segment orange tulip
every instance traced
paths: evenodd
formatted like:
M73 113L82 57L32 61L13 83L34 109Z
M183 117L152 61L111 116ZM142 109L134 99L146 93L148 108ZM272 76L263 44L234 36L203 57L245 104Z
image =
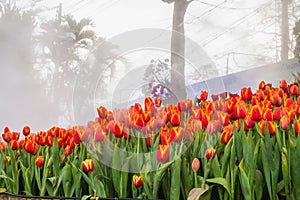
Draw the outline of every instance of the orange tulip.
M158 145L157 151L156 153L156 157L159 162L167 162L169 160L170 146L168 145Z
M87 159L82 162L82 166L83 170L87 173L92 172L94 169L94 163L92 159Z
M141 176L133 175L132 179L133 181L133 183L135 186L137 188L141 186L142 186L143 181L142 183L142 177Z
M6 143L4 142L0 142L0 150L5 151L6 149Z
M192 168L194 172L195 170L195 172L199 170L200 166L200 162L198 158L194 158L193 162L192 163Z
M38 167L42 167L44 162L44 156L37 156L36 161L36 166Z

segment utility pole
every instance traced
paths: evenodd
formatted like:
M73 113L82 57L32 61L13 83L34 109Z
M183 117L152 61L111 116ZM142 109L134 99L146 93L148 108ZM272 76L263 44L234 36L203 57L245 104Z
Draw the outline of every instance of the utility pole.
M289 48L289 26L288 9L288 5L293 1L291 0L281 0L281 12L282 16L281 21L281 60L283 61L288 60Z

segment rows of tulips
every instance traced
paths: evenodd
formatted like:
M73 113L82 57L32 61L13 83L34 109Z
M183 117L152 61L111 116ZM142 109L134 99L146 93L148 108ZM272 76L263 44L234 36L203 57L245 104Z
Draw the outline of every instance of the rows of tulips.
M196 199L200 196L205 199L300 199L300 137L296 137L300 131L300 93L299 89L300 81L289 84L283 79L277 88L262 81L256 91L243 87L240 94L231 94L223 93L211 96L211 100L208 100L208 92L202 90L195 100L184 100L175 105L164 105L160 99L146 98L143 106L138 103L127 109L117 109L110 111L101 106L97 110L99 116L93 121L89 121L87 125L68 128L53 127L49 130L32 133L29 126L25 126L21 133L12 131L5 126L0 143L0 188L4 187L10 192L18 194L49 196L81 197L87 195L102 197L165 199Z

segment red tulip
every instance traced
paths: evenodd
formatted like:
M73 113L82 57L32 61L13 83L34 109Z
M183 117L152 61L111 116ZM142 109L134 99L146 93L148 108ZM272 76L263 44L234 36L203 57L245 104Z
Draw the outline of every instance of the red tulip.
M223 144L227 144L228 143L230 139L233 134L233 132L234 126L231 124L230 124L226 126L220 136L221 140L221 141Z
M100 106L97 110L98 114L101 119L105 119L107 116L107 110L104 106Z
M183 137L183 129L181 127L177 126L175 128L174 126L171 130L171 137L172 141L177 142L181 142Z
M288 87L288 85L286 81L286 80L281 80L280 83L280 88L284 89L285 91Z
M120 138L123 136L123 124L117 123L115 123L114 132L113 132L115 136L115 137Z
M221 122L218 120L212 120L208 123L206 131L208 134L212 134L216 132L220 131L220 130L222 126L221 127Z
M282 113L282 109L277 107L275 107L273 111L273 119L275 120L279 120L281 118L282 114L280 113Z
M180 123L180 112L175 111L173 112L172 113L170 117L170 121L173 126L178 126Z
M142 117L144 122L147 123L151 118L151 114L149 110L147 112L146 110L142 112Z
M145 109L143 110L148 111L152 108L151 107L155 106L154 105L154 103L151 97L146 97L144 100Z
M299 90L298 85L294 84L290 86L289 91L292 96L298 96L299 94Z
M244 102L240 102L235 105L236 106L237 114L238 118L243 119L241 118L245 118L247 114L247 110L246 105Z
M141 176L133 175L132 179L133 181L133 183L135 186L137 188L141 186L142 186L143 181L142 183L142 177Z
M238 131L240 131L240 126L241 128L240 121L238 120L234 120L236 121L233 121L234 128Z
M170 146L168 145L158 145L157 151L156 153L156 157L159 162L167 162L169 160Z
M163 145L167 145L171 143L173 138L172 137L172 133L171 135L168 127L163 127L162 129L161 127L160 139L161 137L161 142Z
M59 130L61 128L54 126L47 132L49 132L53 135L51 136L58 136Z
M210 148L206 150L205 155L207 159L211 159L214 155L216 151L214 148Z
M185 111L190 110L190 109L192 106L193 105L192 100L188 99L189 100L185 100L178 102L178 107L180 111Z
M268 124L268 130L270 135L272 136L276 134L276 128L275 130L276 124L276 122L274 121L266 121L262 119L258 124L258 126L259 126L261 130L263 135L265 134L265 126L267 122Z
M211 119L212 113L211 111L206 110L202 110L200 111L201 113L201 120L203 127L207 127L208 124Z
M8 144L10 142L11 138L12 137L11 132L4 132L2 135L3 140L7 142Z
M103 131L100 127L95 133L94 138L95 142L102 142L103 140Z
M250 113L251 119L255 121L260 121L262 118L262 111L261 107L257 106L259 105L255 105L253 106L252 107Z
M26 136L30 134L30 127L29 126L25 126L24 125L23 130L22 132L24 136Z
M67 145L64 150L64 155L67 156L72 153L72 148L71 150L70 145Z
M11 140L10 143L9 143L13 151L14 150L18 150L19 146L19 144L17 140Z
M7 127L4 128L4 133L6 133L11 132L9 128Z
M272 121L273 119L273 113L271 109L267 109L264 111L263 118L265 120Z
M5 151L6 149L6 143L4 142L0 142L0 150Z
M202 101L206 101L208 97L208 92L206 91L201 91L199 99Z
M37 156L36 161L36 166L38 167L42 167L44 162L44 156Z
M241 96L244 101L250 101L252 98L252 92L251 88L242 88L241 91Z
M151 145L151 140L152 140L154 144L156 141L156 134L148 134L148 136L146 138L146 144L149 148Z
M23 139L24 140L20 140L19 143L19 149L20 149L24 148L25 144L25 140Z
M294 126L295 134L298 135L300 131L300 119L299 119L295 121Z
M11 140L18 140L20 135L20 132L12 132L11 135Z
M94 169L94 163L92 159L87 159L82 162L82 166L83 170L87 173L92 172Z
M225 112L229 113L233 112L234 107L235 103L232 97L228 98L225 102L225 106L224 104L225 109L224 107Z
M192 168L194 172L195 170L195 172L199 170L200 166L200 162L198 158L194 158L193 162L192 163Z
M162 102L163 101L159 98L155 98L155 105L156 107L160 107Z
M281 106L282 100L282 99L279 95L278 93L275 93L270 95L270 99L273 105L276 106Z
M29 141L25 141L24 149L29 153L33 154L34 155L37 153L38 149L38 145L35 141L31 141L27 140Z
M215 101L219 99L219 96L215 94L214 94L212 95L211 96L212 100Z
M281 117L280 122L280 128L284 130L287 130L289 127L290 123L289 116L285 115Z
M266 82L262 81L259 83L259 89L263 90L264 89L266 84L264 83Z

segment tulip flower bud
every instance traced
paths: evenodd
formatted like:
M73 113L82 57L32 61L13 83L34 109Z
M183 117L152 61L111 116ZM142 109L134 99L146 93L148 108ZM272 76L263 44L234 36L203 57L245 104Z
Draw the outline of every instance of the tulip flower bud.
M142 186L142 177L140 176L134 175L132 178L134 184L137 189L139 187Z
M44 156L37 156L36 161L36 166L38 167L42 167L44 162Z
M159 98L156 98L155 101L155 105L156 107L160 107L162 102L163 101Z
M285 115L281 117L280 122L280 128L284 130L287 130L288 129L290 124L289 120L289 116Z
M87 159L82 162L82 167L84 171L88 173L93 171L94 169L94 163L92 159Z
M214 155L216 151L214 148L210 148L206 150L205 155L207 159L211 159Z
M7 161L9 165L11 161L11 160L10 156L6 156L4 159L4 165Z
M26 126L24 127L22 132L24 136L26 136L30 134L30 127L28 126Z
M193 162L192 163L192 168L195 172L199 170L200 166L200 162L198 158L194 158Z

